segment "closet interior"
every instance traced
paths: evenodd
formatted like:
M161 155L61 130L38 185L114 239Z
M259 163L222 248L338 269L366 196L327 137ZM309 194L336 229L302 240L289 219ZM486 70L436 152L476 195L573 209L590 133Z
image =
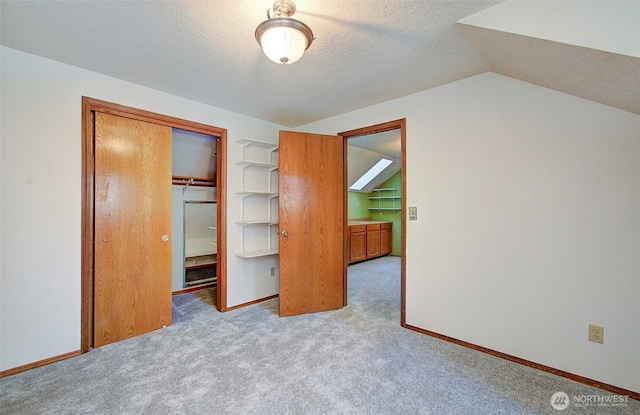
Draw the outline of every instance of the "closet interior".
M216 284L217 280L217 212L216 187L217 149L218 137L174 128L172 136L172 232L173 236L172 255L172 292Z

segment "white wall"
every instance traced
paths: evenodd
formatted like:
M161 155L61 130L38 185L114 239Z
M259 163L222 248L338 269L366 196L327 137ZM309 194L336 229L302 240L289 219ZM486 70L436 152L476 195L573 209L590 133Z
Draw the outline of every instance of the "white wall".
M407 222L407 320L408 324L630 390L640 391L640 166L640 116L492 73L488 73L301 127L306 132L335 133L401 118L407 118L407 204L418 207L418 220ZM586 341L589 322L605 327L604 345Z
M187 100L82 69L1 46L0 52L1 112L0 220L2 232L0 236L0 371L78 350L80 346L81 198L81 96L87 96L228 129L228 305L232 306L278 293L278 279L269 276L269 268L278 264L274 257L253 262L236 258L233 253L240 249L238 226L234 224L239 218L239 197L234 193L239 187L239 169L234 163L240 159L240 147L234 141L241 138L258 138L264 141L277 142L280 126Z

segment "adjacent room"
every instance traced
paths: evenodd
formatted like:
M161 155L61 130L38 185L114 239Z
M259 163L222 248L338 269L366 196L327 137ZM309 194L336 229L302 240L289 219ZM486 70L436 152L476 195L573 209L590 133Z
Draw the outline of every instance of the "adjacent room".
M639 413L640 407L640 1L506 0L410 0L90 1L1 1L0 13L0 413L526 413ZM287 40L287 45L270 49L272 40Z

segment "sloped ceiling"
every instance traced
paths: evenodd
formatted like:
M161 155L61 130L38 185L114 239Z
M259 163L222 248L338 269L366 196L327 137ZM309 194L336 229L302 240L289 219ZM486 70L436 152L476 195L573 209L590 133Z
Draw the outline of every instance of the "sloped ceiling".
M360 192L369 193L390 178L401 169L401 135L399 129L395 129L378 133L352 137L348 139L348 186L350 187L365 173L383 157L393 162L368 184L361 189Z
M356 136L349 138L348 142L350 146L367 149L392 158L399 159L401 158L401 134L399 129L392 130L371 134Z
M514 1L503 3L464 19L459 22L491 71L635 113L640 115L640 1L613 1Z
M267 60L254 38L255 27L264 20L273 0L93 1L29 1L1 0L0 5L0 44L73 65L200 102L292 128L488 71L492 71L640 114L638 56L632 52L640 47L637 1L523 1L475 0L453 1L429 0L296 0L298 11L294 16L309 25L317 38L299 62L283 66ZM605 38L605 44L580 42L590 38ZM626 47L613 48L609 45L625 43ZM620 36L606 35L621 32Z
M360 190L353 190L364 193L371 193L373 189L378 187L390 178L401 169L401 160L364 148L354 146L350 146L348 150L348 184L349 188L364 174L383 157L393 162L388 166L377 176Z

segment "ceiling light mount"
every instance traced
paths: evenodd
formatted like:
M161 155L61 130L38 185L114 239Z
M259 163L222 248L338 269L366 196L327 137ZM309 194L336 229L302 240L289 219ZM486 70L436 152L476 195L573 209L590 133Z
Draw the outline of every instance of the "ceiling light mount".
M290 64L295 62L301 58L304 53L309 47L314 39L313 33L307 25L291 17L297 10L295 4L289 0L276 0L271 9L266 10L268 19L256 27L255 36L256 40L262 47L264 52L269 59L280 64ZM274 17L271 16L271 10L273 10Z
M289 18L295 13L297 9L295 5L292 1L288 0L278 0L273 4L272 8L267 10L267 18L271 19L270 11L273 10L275 17L285 17Z

